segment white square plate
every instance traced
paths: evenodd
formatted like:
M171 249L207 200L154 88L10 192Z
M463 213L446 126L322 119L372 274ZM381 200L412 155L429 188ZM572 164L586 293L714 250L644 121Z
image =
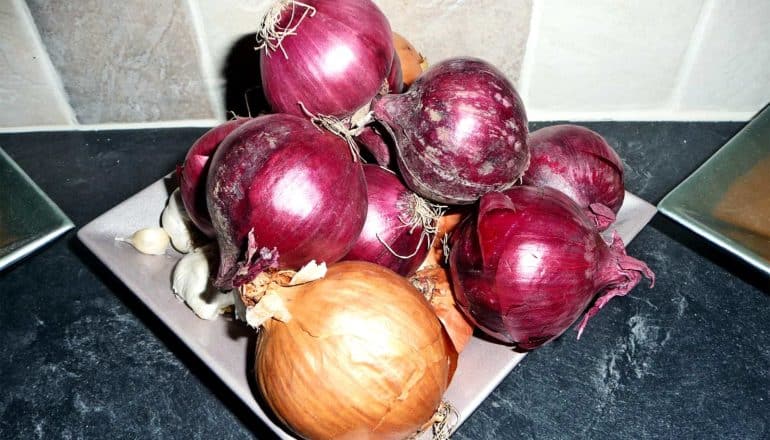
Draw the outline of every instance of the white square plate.
M116 242L115 236L127 237L140 228L157 226L169 193L166 181L159 180L86 225L77 233L80 240L120 279L195 353L254 411L280 438L290 439L295 438L271 418L255 399L249 381L249 366L248 339L254 331L241 324L222 318L211 321L200 320L171 292L171 271L181 255L171 251L162 256L143 255L124 243ZM526 354L514 352L511 348L474 337L460 357L458 367L452 383L445 395L445 400L451 403L457 411L459 419L455 425L454 430L466 419L523 358ZM626 193L625 201L614 226L626 244L630 242L656 213L655 207L630 193Z

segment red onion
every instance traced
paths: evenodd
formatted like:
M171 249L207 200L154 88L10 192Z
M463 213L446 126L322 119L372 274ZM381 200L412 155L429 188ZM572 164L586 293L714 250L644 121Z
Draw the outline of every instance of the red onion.
M388 168L391 164L392 159L391 148L392 141L390 137L380 125L376 122L362 128L360 132L354 139L363 146L365 150L369 152L378 165ZM388 143L390 140L391 144Z
M237 118L225 122L211 129L202 135L190 148L185 158L183 165L178 171L180 182L180 191L183 204L190 218L198 229L209 237L214 237L215 232L211 223L206 204L206 195L205 184L208 171L209 159L224 138L241 125L250 120L249 118Z
M404 86L403 79L402 68L400 60L396 51L394 51L393 59L387 79L387 90L381 94L394 93L402 93Z
M606 244L591 222L574 202L561 192L545 187L518 186L503 192L489 193L481 198L477 217L467 219L453 236L450 258L450 266L457 302L470 319L489 335L506 343L515 343L520 349L531 350L557 337L576 321L597 294L601 294L578 326L578 339L589 319L614 296L625 295L645 276L654 284L654 275L645 263L626 255L621 239L615 236L611 245Z
M555 125L532 132L528 139L531 157L530 164L523 177L523 184L535 186L546 186L562 191L576 202L594 222L600 231L607 229L615 219L624 199L623 165L619 156L601 135L587 128L574 125Z
M382 88L391 69L395 49L388 19L371 0L278 0L264 18L259 36L261 50L260 59L262 84L268 101L275 112L304 115L297 103L302 102L311 113L341 118L349 116L369 103Z
M375 117L391 130L395 139L398 167L406 183L413 191L430 200L450 204L469 204L474 202L484 193L509 188L521 177L530 160L526 142L527 120L523 105L515 89L499 70L483 61L470 58L455 58L436 64L423 73L405 93L388 95L375 99L373 109Z
M214 284L222 290L237 287L269 267L296 269L313 259L329 263L339 260L347 253L361 231L366 217L366 185L360 163L351 160L349 146L344 140L326 131L320 130L306 119L286 114L274 114L257 117L234 132L223 141L213 157L207 183L207 200L220 251L220 267Z
M360 260L375 263L388 268L404 276L413 273L426 257L436 230L436 224L443 211L440 207L431 204L407 189L394 173L375 165L363 165L367 185L368 203L367 217L362 232L350 251L343 259L348 260Z

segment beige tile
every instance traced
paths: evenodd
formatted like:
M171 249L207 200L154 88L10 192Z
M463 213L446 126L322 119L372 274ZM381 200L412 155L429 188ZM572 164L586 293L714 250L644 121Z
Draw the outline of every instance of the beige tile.
M630 2L611 0L596 0L588 2L578 2L570 0L550 0L537 3L541 14L537 39L529 46L532 50L527 107L540 112L602 112L648 110L669 107L680 68L699 16L703 0L653 0Z
M73 123L72 114L54 71L40 42L28 11L22 0L0 1L0 126L7 127L50 125L68 125Z
M531 0L477 0L471 1L451 0L375 0L390 20L392 29L403 35L433 63L446 58L460 56L472 56L486 60L499 68L516 84L518 80L529 31L531 8Z
M692 64L682 82L682 91L678 105L681 110L695 111L757 112L770 101L770 1L731 0L712 1L713 7L709 12L700 40L695 42L695 51Z
M245 115L250 111L256 113L268 106L262 99L259 90L252 90L260 87L258 53L254 49L256 42L255 34L265 12L273 2L272 0L191 0L193 7L199 11L200 21L200 30L209 65L207 81L214 89L218 106L223 106L226 111L234 111L238 114ZM249 96L251 107L247 112L245 95Z
M185 0L135 0L130 2L103 0L56 1L28 0L29 7L53 62L60 73L66 90L79 121L83 123L132 122L212 118L213 111L202 75L196 38L191 25L189 10Z

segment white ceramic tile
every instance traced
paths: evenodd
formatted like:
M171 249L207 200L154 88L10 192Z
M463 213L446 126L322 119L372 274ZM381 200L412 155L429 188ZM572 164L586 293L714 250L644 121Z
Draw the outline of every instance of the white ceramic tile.
M262 17L267 9L273 2L272 0L191 0L192 4L200 10L203 28L203 36L216 71L220 76L229 54L238 40L246 36L251 40L251 35L257 31ZM256 46L256 41L254 36L254 46Z
M527 49L535 52L527 59L533 64L526 69L529 75L526 105L536 112L603 112L611 118L612 112L656 109L670 106L670 102L683 57L689 44L703 4L704 0L658 0L636 1L597 0L591 1L550 0L537 2L540 10L538 37Z
M515 85L518 81L525 47L529 32L532 0L375 0L389 19L393 30L405 36L432 63L446 58L458 56L472 56L484 59L501 69Z
M74 122L70 109L49 59L43 48L23 0L2 0L0 7L0 127L12 127L38 125L68 125Z
M199 37L204 54L204 63L208 63L208 67L205 71L206 79L219 110L230 111L245 115L243 93L252 87L259 87L258 54L253 48L256 44L256 32L263 16L268 7L273 4L273 0L190 0L193 12L197 16Z
M683 110L698 111L716 110L723 111L741 111L756 112L770 101L770 1L734 0L712 1L712 8L708 14L701 40L696 43L693 62L681 84L682 89L677 107Z
M88 124L118 122L136 122L212 118L213 111L202 76L197 46L187 5L183 0L136 0L130 1L94 0L62 1L26 0L53 63L60 73L71 104L80 122Z

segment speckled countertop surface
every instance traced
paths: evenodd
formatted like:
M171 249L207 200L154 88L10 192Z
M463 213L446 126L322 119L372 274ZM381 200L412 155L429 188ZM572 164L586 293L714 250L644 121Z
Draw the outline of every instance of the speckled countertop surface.
M458 431L455 439L541 438L703 439L708 438L760 439L770 437L770 279L659 214L628 248L628 253L647 262L658 274L655 289L640 285L629 296L611 301L594 319L579 342L572 331L527 356ZM271 434L229 390L169 330L80 243L72 232L0 274L0 438L271 438ZM65 212L79 228L172 170L204 128L181 129L0 134L0 145ZM604 134L627 164L627 189L655 204L744 125L743 123L605 123L584 124Z

